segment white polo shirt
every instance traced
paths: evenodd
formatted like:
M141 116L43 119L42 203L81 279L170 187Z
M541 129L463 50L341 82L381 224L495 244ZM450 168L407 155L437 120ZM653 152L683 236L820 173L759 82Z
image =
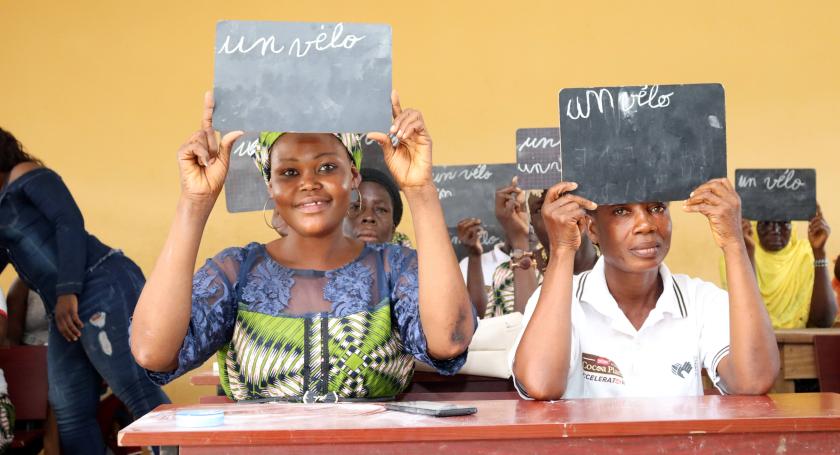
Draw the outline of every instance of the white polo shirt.
M713 284L683 275L673 275L663 263L659 269L664 291L640 329L636 330L621 310L608 289L604 274L604 260L602 256L592 270L573 277L571 317L572 330L570 365L564 398L687 396L703 395L700 367L706 368L709 377L718 389L724 392L717 371L718 364L729 352L729 313L728 294ZM517 347L537 304L541 291L540 286L530 298L525 311L522 328L510 352L509 363L512 368ZM545 349L552 349L551 340L544 340Z

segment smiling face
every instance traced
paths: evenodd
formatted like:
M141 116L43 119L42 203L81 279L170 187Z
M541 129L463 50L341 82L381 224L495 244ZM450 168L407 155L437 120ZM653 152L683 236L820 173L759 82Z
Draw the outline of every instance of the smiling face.
M784 248L790 241L792 229L792 225L790 221L758 221L756 225L756 233L761 246L765 251L772 252L778 251Z
M355 202L351 204L348 220L351 225L354 236L360 240L373 243L388 243L393 237L395 229L393 214L393 202L388 192L383 186L375 182L367 181L360 184L359 191L361 198L361 204Z
M591 221L589 228L589 235L593 242L599 245L606 264L626 272L634 273L657 270L669 251L672 228L668 204L660 202L649 202L617 205L601 205L594 211L590 213Z
M341 225L349 207L351 188L357 185L360 179L358 172L351 163L347 151L338 139L330 134L318 134L286 133L273 144L271 151L271 177L269 187L269 193L275 203L276 209L281 218L287 223L290 230L306 237L312 236L317 237L327 235L341 229Z

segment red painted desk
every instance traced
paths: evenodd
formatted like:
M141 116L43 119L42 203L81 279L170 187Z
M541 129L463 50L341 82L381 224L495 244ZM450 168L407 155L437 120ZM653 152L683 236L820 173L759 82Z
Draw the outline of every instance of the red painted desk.
M625 453L718 453L729 450L741 453L840 453L840 394L780 394L758 397L732 397L710 396L679 398L574 400L550 403L509 400L462 402L478 408L478 413L472 416L437 418L386 411L376 404L302 405L281 403L173 406L165 405L136 421L120 433L120 444L179 446L182 454L207 453L258 453L262 454L339 453L343 455L380 453L421 454L454 451L460 455L471 453L584 453L588 455L621 449ZM174 427L174 414L177 409L222 408L225 412L225 425L204 429Z

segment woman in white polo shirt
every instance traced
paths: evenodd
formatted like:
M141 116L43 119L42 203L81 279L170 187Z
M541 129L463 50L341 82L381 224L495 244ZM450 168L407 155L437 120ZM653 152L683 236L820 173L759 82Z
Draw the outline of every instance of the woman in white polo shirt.
M634 396L686 396L703 394L700 369L705 367L714 385L727 394L764 394L770 389L778 372L779 358L774 334L742 240L740 199L728 179L716 179L699 186L685 202L684 211L701 213L707 217L715 241L724 253L729 294L710 283L671 273L663 262L671 243L671 221L668 203L654 202L599 206L581 197L567 193L577 188L576 183L562 182L551 188L541 211L549 232L552 253L542 285L528 301L522 330L513 347L510 362L517 388L524 397L545 400L568 398ZM592 270L573 277L573 261L584 228L594 243L599 244L602 256Z

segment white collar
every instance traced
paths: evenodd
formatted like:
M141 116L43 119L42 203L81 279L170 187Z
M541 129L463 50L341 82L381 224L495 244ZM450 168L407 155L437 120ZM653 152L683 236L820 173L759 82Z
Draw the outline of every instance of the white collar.
M602 255L598 260L592 270L581 274L575 296L581 302L589 305L603 315L613 320L613 326L620 328L625 325L632 327L606 285L604 259ZM683 295L684 291L677 283L667 266L663 262L659 269L663 285L663 292L657 301L655 308L651 311L642 327L655 323L662 318L664 314L669 314L676 318L687 318L687 309Z

